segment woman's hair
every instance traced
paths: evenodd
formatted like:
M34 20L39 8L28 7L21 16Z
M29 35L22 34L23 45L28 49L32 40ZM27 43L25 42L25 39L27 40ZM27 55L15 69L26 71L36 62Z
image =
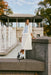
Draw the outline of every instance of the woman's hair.
M28 17L27 19L26 17L25 22L30 19Z

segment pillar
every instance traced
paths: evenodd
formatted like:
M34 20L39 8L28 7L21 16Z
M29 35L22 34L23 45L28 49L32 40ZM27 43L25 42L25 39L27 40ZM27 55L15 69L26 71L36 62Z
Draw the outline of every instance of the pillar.
M8 27L9 25L9 17L8 19Z
M40 26L40 21L39 23L39 28Z
M11 27L8 27L8 47L11 47Z
M7 35L6 37L7 34L6 29L7 29L5 25L4 24L3 32L4 42L3 40L4 44L4 48L6 51L7 45Z
M34 22L35 24L35 18L33 21L33 27L35 27L34 24L35 26Z
M16 18L16 39L17 37L17 30L18 18Z

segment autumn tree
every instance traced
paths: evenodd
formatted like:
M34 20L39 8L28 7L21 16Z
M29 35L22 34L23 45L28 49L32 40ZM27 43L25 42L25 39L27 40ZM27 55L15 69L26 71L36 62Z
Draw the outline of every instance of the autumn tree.
M4 10L8 9L8 3L3 0L0 0L0 15L4 14Z

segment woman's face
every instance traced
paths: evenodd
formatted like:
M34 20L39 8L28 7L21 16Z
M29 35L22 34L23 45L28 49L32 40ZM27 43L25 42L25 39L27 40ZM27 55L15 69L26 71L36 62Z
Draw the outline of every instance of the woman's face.
M29 25L29 19L27 19L26 22L27 25Z

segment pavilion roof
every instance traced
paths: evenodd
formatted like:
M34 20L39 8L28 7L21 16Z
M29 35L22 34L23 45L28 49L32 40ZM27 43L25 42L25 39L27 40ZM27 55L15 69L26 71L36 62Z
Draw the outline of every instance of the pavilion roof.
M35 18L35 22L41 22L43 18L41 15L35 16L31 14L10 14L8 15L4 15L0 16L0 19L6 22L8 21L8 17L9 18L9 22L16 22L16 19L18 19L18 22L25 22L25 19L28 18L29 18L30 22L34 22L33 21Z
M12 17L16 17L14 18L18 17L16 18L22 17L26 17L24 18L29 17L34 17L34 15L30 14L11 14L7 16Z

